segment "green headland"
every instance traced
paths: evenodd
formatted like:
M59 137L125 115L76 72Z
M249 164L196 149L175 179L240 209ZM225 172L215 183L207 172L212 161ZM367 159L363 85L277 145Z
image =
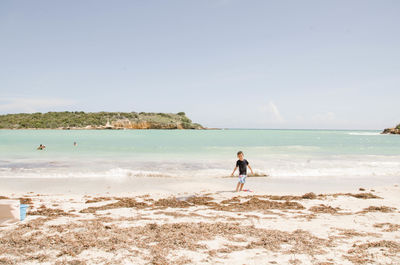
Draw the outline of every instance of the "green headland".
M76 111L72 112L64 111L66 112L28 113L12 114L0 115L0 129L206 129L201 125L193 122L188 118L184 112L172 113L118 112L90 112L86 113L82 111Z

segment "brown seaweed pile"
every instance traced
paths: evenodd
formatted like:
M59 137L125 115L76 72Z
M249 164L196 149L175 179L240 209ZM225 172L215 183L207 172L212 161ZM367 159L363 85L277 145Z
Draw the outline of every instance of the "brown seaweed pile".
M385 232L394 232L400 230L400 224L386 223L377 223L373 225L375 226L374 227L378 228L382 228L382 231Z
M214 202L212 197L202 196L194 196L184 200L180 200L175 197L166 198L162 198L156 201L148 201L148 203L136 201L134 198L115 198L119 201L113 203L95 207L89 207L80 211L82 213L94 213L99 210L105 210L119 208L132 208L141 209L148 208L153 209L180 208L187 208L193 206L204 206L210 208L208 209L223 211L250 211L259 210L282 209L305 209L302 205L297 202L293 202L289 201L281 202L260 199L255 196L251 196L249 200L241 202L240 199L234 197L230 200L225 200L220 203Z
M80 222L63 225L55 225L49 226L43 232L43 219L33 222L29 226L21 225L15 230L4 233L0 239L0 253L8 253L13 259L6 263L11 264L21 263L34 260L41 262L60 260L67 257L75 258L85 250L94 249L114 253L122 249L135 253L153 264L167 264L176 262L166 258L171 251L182 249L207 253L208 247L201 241L214 239L218 237L228 238L231 242L242 241L235 236L239 235L255 238L245 246L231 245L224 249L216 250L217 253L227 253L244 249L259 248L274 251L281 251L281 246L285 243L284 253L299 253L311 255L325 253L323 248L331 245L330 241L316 237L308 232L301 230L290 232L262 229L251 226L243 226L238 223L226 223L222 222L208 223L176 223L160 225L153 223L142 226L135 226L127 228L122 228L116 225L107 225L109 219L98 218L94 220L80 220ZM52 251L47 253L39 252L47 249ZM115 259L116 263L121 262Z
M313 207L309 208L310 211L316 213L323 213L336 214L340 209L339 207L333 208L333 207L322 204L321 204L317 206L311 206Z
M376 212L381 212L388 213L392 212L396 210L397 209L393 207L383 206L370 206L367 208L366 208L359 212L361 213Z
M94 213L99 210L105 210L119 208L133 208L142 209L147 207L149 206L145 203L141 202L137 202L134 198L117 198L118 201L113 203L101 206L95 207L89 207L80 211L80 213Z
M350 193L338 193L331 195L335 197L340 196L349 196L360 199L382 199L382 197L380 197L371 193L360 193L356 194Z
M381 254L399 259L400 243L387 240L363 243L359 237L369 237L380 238L382 234L359 231L349 229L333 228L340 232L325 238L320 238L307 231L299 229L289 231L260 227L259 223L266 219L274 219L273 222L286 220L290 218L302 218L299 223L317 218L322 214L331 214L330 219L343 215L340 208L316 203L307 209L301 203L308 204L307 200L320 200L328 196L349 196L361 199L379 198L372 195L346 193L331 195L308 193L301 196L284 196L262 195L238 196L219 201L209 195L182 197L168 197L155 200L146 196L134 197L96 197L82 201L89 205L78 214L72 214L56 207L63 203L48 203L54 207L49 208L44 205L37 207L32 206L28 214L37 216L27 222L17 225L14 229L0 230L0 264L18 264L30 262L60 264L86 264L86 262L111 264L119 264L124 262L154 264L186 264L195 262L183 254L180 250L198 252L205 263L226 258L229 253L254 249L263 252L271 252L277 255L291 255L290 264L302 264L295 254L307 254L314 264L334 264L333 260L319 256L336 250L338 245L355 237L353 245L343 257L355 264L373 263L377 261L376 256L372 256L371 252L381 249ZM101 213L96 211L116 209L129 208L136 209L130 217L115 217L112 212ZM383 232L394 232L400 230L400 225L389 223L377 223L373 226ZM371 206L357 213L378 212L388 213L394 212L396 208L385 206ZM97 256L94 261L84 253L90 250L112 254L107 256ZM210 248L205 241L224 239L218 248ZM62 219L65 224L46 223L63 216L71 217ZM98 206L90 206L90 203L105 202Z
M371 242L360 244L354 244L352 248L347 253L351 255L344 255L344 257L355 264L375 264L376 260L372 259L373 255L370 254L370 250L377 249L381 252L383 251L384 256L392 258L395 257L399 257L400 249L400 243L398 242L386 240L382 240L380 241ZM394 262L389 264L395 264Z
M86 200L85 204L86 203L95 203L105 201L112 200L112 198L108 197L94 197L94 198Z
M68 213L67 213L61 209L53 208L48 208L44 205L42 205L35 211L31 211L27 214L32 215L36 215L52 217L65 216L72 216L72 214Z

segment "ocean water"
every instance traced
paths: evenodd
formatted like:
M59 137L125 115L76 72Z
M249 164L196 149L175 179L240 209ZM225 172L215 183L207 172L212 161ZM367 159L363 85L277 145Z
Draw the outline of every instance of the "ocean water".
M103 178L119 180L146 177L179 178L211 178L228 176L236 164L236 151L242 150L256 173L268 175L275 178L386 178L400 178L400 135L382 135L377 131L298 130L236 130L227 130L55 130L0 130L0 178ZM48 147L43 151L35 150L40 143ZM77 142L77 147L72 143Z

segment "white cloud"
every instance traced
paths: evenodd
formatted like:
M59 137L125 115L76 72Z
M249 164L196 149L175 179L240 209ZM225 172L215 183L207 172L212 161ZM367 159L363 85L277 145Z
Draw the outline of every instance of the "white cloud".
M278 108L274 102L273 101L269 101L266 105L260 106L259 110L264 114L269 122L272 122L283 123L285 120L281 114Z
M25 98L12 97L8 98L0 98L0 112L26 112L28 113L37 112L41 110L47 110L51 108L59 107L63 107L72 105L76 103L76 101L68 99L56 98Z

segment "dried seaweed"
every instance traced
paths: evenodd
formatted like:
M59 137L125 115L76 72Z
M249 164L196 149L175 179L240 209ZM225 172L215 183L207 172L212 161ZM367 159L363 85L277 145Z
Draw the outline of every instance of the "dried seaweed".
M287 201L283 202L279 202L267 200L262 200L255 196L249 196L250 199L244 202L240 202L240 200L236 198L232 198L231 200L225 200L220 203L212 202L213 198L205 196L197 197L193 196L185 200L179 200L175 197L166 198L162 198L156 201L147 203L142 202L138 202L133 198L117 198L118 202L96 207L89 207L80 211L80 213L94 213L98 210L103 210L119 208L134 208L141 209L148 208L155 209L178 208L187 208L193 206L205 206L211 208L209 209L224 211L248 211L257 210L280 209L305 209L302 205L296 202Z
M68 213L67 213L61 209L49 208L48 209L45 205L41 205L36 211L31 211L30 210L29 215L38 215L51 217L66 216L72 216L72 214Z
M229 199L223 200L219 203L224 204L235 203L239 203L240 201L239 197L236 196Z
M316 213L324 213L335 214L340 210L342 210L338 207L334 208L333 207L322 204L319 204L321 205L311 207L310 206L309 211Z
M95 203L99 202L112 200L114 198L108 197L95 197L93 198L88 200L87 199L85 203L87 204L88 203Z
M21 204L33 204L33 202L31 198L26 197L22 197L20 198L19 199Z
M214 198L207 196L194 196L187 199L186 202L190 203L194 205L200 205L209 206L214 207L212 206L217 206L218 204L212 201Z
M382 199L382 197L380 197L371 193L360 193L356 194L350 193L336 193L331 195L334 197L343 196L349 196L360 199Z
M43 205L29 214L44 216L19 224L16 229L0 231L0 253L8 253L10 257L0 257L0 263L17 264L32 262L58 264L84 264L91 261L84 257L76 258L85 250L101 251L116 254L114 258L98 258L99 263L112 264L121 263L123 258L118 254L121 250L131 253L151 264L185 264L194 262L184 256L175 255L179 250L197 251L209 257L204 262L215 262L212 257L223 258L229 253L251 249L262 249L292 256L289 261L296 263L295 253L313 256L313 264L332 264L330 259L319 263L315 255L325 254L339 242L355 237L379 237L379 234L338 228L339 233L326 239L320 238L307 231L297 230L292 232L261 228L250 225L268 217L264 214L276 214L286 216L283 218L316 218L320 213L339 214L341 209L322 204L311 207L306 212L303 205L292 200L305 200L320 199L330 195L318 195L308 193L301 196L288 196L254 195L228 198L219 202L211 196L194 196L183 198L169 197L156 200L149 198L144 202L138 197L96 197L86 203L102 202L112 199L117 201L96 207L92 206L81 211L80 218L62 218L63 225L45 224L50 220L67 215L74 216L59 209L47 208ZM379 241L369 245L357 244L343 257L355 263L369 262L373 264L376 259L368 253L368 249L382 247L384 255L395 255L399 245L388 243L394 241ZM139 209L134 217L113 217L110 213L96 213L97 210L132 208ZM209 249L204 242L221 238L231 242L217 249ZM377 223L374 227L392 231L400 230L400 225L385 223ZM363 211L391 212L396 209L386 206L370 206ZM193 218L191 222L181 222L187 217ZM200 215L195 211L207 211L206 215ZM86 219L94 216L86 213L95 213L95 219ZM158 214L168 215L175 218L167 218ZM351 196L346 193L336 196ZM239 246L233 242L242 242ZM369 197L361 194L360 198ZM164 223L175 221L178 223Z
M221 222L209 223L177 223L160 225L153 223L142 226L135 226L127 228L122 228L112 224L106 225L110 218L98 218L94 220L82 220L78 223L48 226L46 232L42 230L45 219L25 225L21 225L13 231L6 231L0 239L0 252L9 254L18 257L17 262L21 262L31 259L38 259L42 262L51 260L55 261L67 257L75 257L85 250L92 249L98 249L109 252L115 252L121 249L129 250L133 247L139 248L143 257L148 258L150 263L159 264L166 264L172 261L166 259L171 250L185 249L193 251L207 251L207 247L199 242L206 240L213 240L217 236L226 238L234 241L236 235L248 236L259 239L247 245L246 249L262 247L269 250L280 250L282 244L293 246L289 252L294 253L323 253L323 247L329 245L329 241L318 238L305 231L298 230L291 233L283 231L262 229L251 226L242 226L237 223L225 223ZM43 249L52 249L53 252L49 252L39 255L33 255L27 256L26 253L34 253ZM231 251L238 251L244 248L231 246ZM151 252L150 258L146 253Z
M358 213L378 212L389 213L397 209L393 207L383 206L369 206L368 208L365 208L361 211Z
M143 202L138 202L133 198L115 198L118 200L117 202L101 206L95 207L89 207L80 211L80 213L94 213L98 210L105 210L119 208L133 208L142 209L148 207L148 204L147 204Z
M286 202L279 202L267 200L262 200L256 197L250 197L252 198L244 202L235 202L233 201L228 204L219 204L216 206L212 207L212 209L224 211L249 211L259 210L282 209L304 209L304 206L296 202L284 201Z
M348 250L348 254L352 255L344 255L344 257L355 264L359 264L374 263L374 260L370 259L371 255L369 255L369 250L373 248L379 248L382 250L386 249L385 256L397 256L400 252L400 243L394 241L386 240L380 240L382 241L371 242L360 244L354 244L352 249Z
M365 237L369 236L374 237L379 237L382 235L375 233L367 232L357 231L354 229L349 229L337 228L335 229L339 231L339 235L347 238L360 237Z
M261 238L257 241L250 243L247 248L262 247L272 251L279 251L281 243L290 244L292 248L284 252L286 253L307 254L311 255L322 254L326 253L322 247L332 246L332 243L328 240L316 237L307 231L301 230L296 230L292 233L274 230L266 230L261 236Z
M300 200L307 199L311 200L319 198L318 197L315 193L311 192L309 193L307 193L301 196L283 195L285 196L269 196L269 199L274 200Z
M385 232L394 232L400 230L400 224L386 223L377 223L373 225L375 226L373 227L379 228L383 228L382 231Z
M158 200L153 203L153 206L155 206L158 208L164 209L169 207L172 208L186 208L190 206L191 205L187 202L182 200L178 200L177 198L173 197L169 198L164 199L164 198Z

